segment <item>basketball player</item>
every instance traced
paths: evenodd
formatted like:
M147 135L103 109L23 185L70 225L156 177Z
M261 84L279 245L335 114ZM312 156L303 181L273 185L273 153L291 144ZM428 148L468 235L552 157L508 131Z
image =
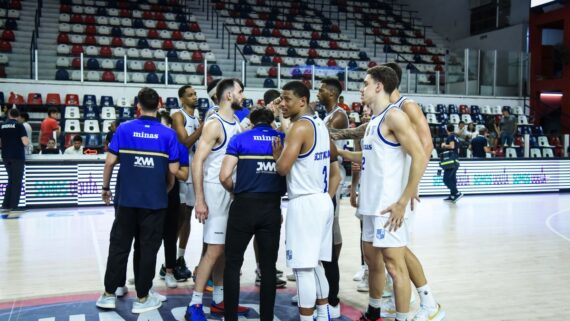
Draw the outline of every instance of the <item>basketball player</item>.
M301 321L312 321L315 303L317 307L317 321L328 321L328 284L321 261L331 261L333 206L328 192L330 161L330 146L328 132L323 121L313 114L309 108L310 92L302 82L293 81L284 85L280 106L284 117L291 118L292 124L286 136L284 146L279 138L274 138L273 153L278 173L287 177L287 185L289 201L286 225L286 257L288 267L292 268L296 275L298 291L298 302Z
M173 128L176 132L178 141L187 147L189 152L189 161L191 164L195 149L195 144L200 137L202 130L199 120L194 116L197 100L196 92L190 85L186 85L179 88L178 93L179 98L183 106L172 114ZM175 276L179 276L178 280L185 278L190 278L192 274L186 265L184 256L190 233L191 228L190 224L192 211L195 204L195 197L191 174L186 181L180 183L180 190L181 212L179 224L179 243L177 255Z
M422 266L420 262L411 250L407 249L405 258L411 281L416 288L420 298L420 311L414 316L414 321L429 320L437 320L444 318L445 312L437 302L434 297L429 286ZM390 96L390 102L395 104L399 108L406 113L410 120L413 128L420 140L426 161L422 175L429 162L433 148L432 136L426 119L419 105L414 101L405 96L401 96L397 87ZM364 124L355 129L344 129L342 130L330 129L332 139L344 139L351 138L358 139L362 138L367 124ZM395 309L393 300L389 300L386 304L383 304L382 317L394 317ZM398 77L398 87L400 84L402 71L398 64L394 63L388 63L384 65L395 71ZM388 279L387 286L384 291L384 296L391 296L389 292L392 291L392 283L389 274ZM414 199L419 201L417 192L411 203L411 210L414 211ZM406 169L410 168L411 163L409 157L406 157ZM403 172L408 173L408 169Z
M214 285L213 299L210 310L213 314L224 315L223 290L224 244L231 196L220 183L219 176L222 160L224 158L228 143L232 137L240 132L239 122L234 113L235 110L242 108L243 94L243 84L238 79L224 79L219 82L216 88L216 95L219 101L219 111L206 120L198 146L192 162L192 173L196 199L195 213L199 222L204 224L204 241L207 245L206 253L202 256L196 272L195 289L185 315L186 321L206 321L203 310L203 294L208 278L212 274ZM246 314L250 309L243 307L238 307L238 314Z
M340 272L339 271L338 260L342 245L342 237L339 222L339 213L340 189L336 189L333 200L334 208L333 233L333 249L331 262L323 262L323 266L329 283L329 293L328 300L330 307L330 312L331 318L339 318L341 315L338 295L339 291ZM326 116L323 120L327 128L332 128L343 129L348 127L348 116L345 110L338 106L338 99L342 91L342 86L337 79L329 78L322 80L317 96L320 103L325 106L327 112ZM340 171L340 178L341 186L346 174L342 166L335 165ZM336 145L337 149L343 149L345 142L344 140L337 140ZM342 164L342 159L339 159L339 164Z

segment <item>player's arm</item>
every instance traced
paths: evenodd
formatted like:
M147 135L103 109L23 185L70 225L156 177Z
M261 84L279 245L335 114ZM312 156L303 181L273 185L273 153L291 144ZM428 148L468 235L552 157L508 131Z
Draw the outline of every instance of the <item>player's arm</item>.
M336 112L332 117L328 123L327 126L329 128L342 129L346 129L348 126L348 118L341 112Z
M106 205L110 204L112 197L112 193L110 189L110 182L112 174L114 167L118 162L118 158L114 153L108 152L106 158L103 174L102 193L102 199Z
M203 184L203 165L206 159L219 138L220 128L221 124L216 120L210 120L205 123L201 138L198 144L192 163L192 175L195 192L196 202L195 206L196 218L202 223L207 219L208 213L208 209L205 203Z
M189 175L189 167L187 166L181 166L175 176L176 178L177 179L181 181L185 181L188 179Z
M337 149L332 140L330 146L330 163L329 184L329 188L328 193L331 198L334 198L341 182L340 168L339 167L340 165L338 161L338 154Z
M329 132L330 138L334 140L351 139L359 139L363 138L368 124L366 123L365 123L355 128L347 128L341 129L333 128L329 128Z
M415 101L407 100L402 109L406 114L409 118L421 142L423 150L427 160L426 163L426 167L432 152L433 148L433 144L431 132L426 118L420 108Z
M173 123L173 128L176 133L178 141L186 146L186 147L191 148L200 137L202 130L202 125L197 128L191 135L188 135L184 126L184 116L179 112L177 112L172 115Z
M233 192L234 184L232 177L233 172L238 162L238 157L231 155L225 155L224 159L223 159L219 176L220 181L224 188L229 192Z
M292 125L286 136L284 146L281 142L280 137L276 137L272 142L273 152L273 156L276 161L276 168L278 173L282 176L287 176L302 150L302 148L306 141L314 135L312 125L308 123L308 121L299 120Z
M346 150L338 150L338 154L343 158L352 162L360 164L362 161L362 152L360 151L353 152Z
M408 181L404 190L397 202L381 212L382 214L390 212L390 217L385 227L389 228L389 230L394 231L402 225L406 206L415 195L417 189L423 173L426 161L424 151L417 135L412 126L408 117L405 113L398 110L392 110L386 117L385 122L388 128L394 135L404 150L411 156L412 160Z
M451 150L455 149L455 140L453 140L449 143L447 143L443 142L441 145L442 148L446 149Z
M357 196L356 190L359 183L361 168L361 167L360 163L352 162L351 163L351 183L350 198L350 202L353 207L358 207ZM361 151L361 149L360 140L354 140L355 151Z

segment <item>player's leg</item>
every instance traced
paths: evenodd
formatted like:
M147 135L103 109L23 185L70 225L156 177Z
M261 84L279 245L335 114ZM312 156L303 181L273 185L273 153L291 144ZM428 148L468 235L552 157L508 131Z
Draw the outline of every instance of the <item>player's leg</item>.
M382 250L384 261L386 265L386 269L393 279L394 289L394 293L396 308L396 321L407 321L407 317L409 310L411 292L410 279L405 260L405 256L407 248L405 247L394 247L392 248L383 248Z

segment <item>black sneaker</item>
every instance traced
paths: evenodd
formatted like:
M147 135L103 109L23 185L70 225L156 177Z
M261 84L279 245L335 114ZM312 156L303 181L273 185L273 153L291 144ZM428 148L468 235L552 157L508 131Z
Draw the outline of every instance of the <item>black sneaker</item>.
M177 259L176 264L175 271L179 270L178 271L179 273L187 279L192 277L192 273L188 268L185 262L185 260L183 256L182 256Z
M453 201L453 197L451 195L449 196L448 197L443 199L445 201L450 201L448 202Z
M454 195L452 199L452 202L455 203L461 198L465 195L463 193L459 193L455 195Z
M173 275L177 282L183 282L187 281L188 277L181 273L178 266L174 268ZM166 273L166 269L164 265L164 263L161 267L159 274L161 279L165 279Z
M283 271L277 269L276 272L276 276L279 278L283 276Z
M276 276L276 288L282 288L286 287L287 282L284 280ZM256 277L255 284L256 286L260 286L261 284L261 274L256 269Z
M164 279L166 274L166 270L164 264L161 267L161 268L159 272L160 278L163 279Z

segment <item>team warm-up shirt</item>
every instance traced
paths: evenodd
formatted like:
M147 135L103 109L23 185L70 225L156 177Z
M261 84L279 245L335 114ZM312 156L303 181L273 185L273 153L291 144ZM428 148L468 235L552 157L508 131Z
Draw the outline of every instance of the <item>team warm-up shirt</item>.
M303 154L299 155L287 177L287 183L288 195L290 199L300 196L305 195L328 192L330 165L330 143L328 131L323 121L317 116L310 116L306 115L301 117L298 121L305 120L310 122L314 130L314 139L312 147L309 151Z
M118 128L109 146L109 152L118 156L120 165L118 179L121 183L118 189L118 203L123 207L128 207L152 209L158 209L167 208L167 177L170 163L179 161L179 145L174 131L161 124L156 117L141 116L137 119L123 123Z
M234 194L247 193L274 193L282 195L286 192L286 184L285 177L280 176L276 170L276 164L272 152L272 140L278 136L283 140L285 135L271 128L271 125L257 125L251 130L232 137L226 150L226 154L234 156L238 158L236 179L234 189Z
M224 137L222 143L216 146L214 146L206 159L204 163L204 182L220 184L219 176L223 157L225 156L227 147L230 140L236 134L240 133L241 129L237 117L235 117L233 122L229 122L224 119L217 113L210 116L209 120L213 119L219 121L222 127Z
M2 145L2 159L18 159L23 160L25 157L25 147L22 142L21 138L28 135L27 134L25 127L14 119L9 119L3 123L0 128L0 138Z
M385 209L398 200L406 186L403 181L404 174L406 153L399 143L387 140L381 133L381 126L387 113L392 109L398 107L391 105L381 113L373 117L368 124L365 134L362 141L362 158L359 201L359 205L358 212L363 215L380 215L380 212Z

